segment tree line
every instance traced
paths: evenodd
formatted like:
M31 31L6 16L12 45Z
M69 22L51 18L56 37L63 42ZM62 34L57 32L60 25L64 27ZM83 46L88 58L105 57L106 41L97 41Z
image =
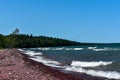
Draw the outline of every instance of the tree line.
M0 34L0 48L25 48L40 47L46 47L61 46L71 46L80 45L80 43L79 42L71 41L64 39L50 37L42 36L33 36L32 34L28 35L30 34L19 34L19 30L17 28L16 30L11 33L13 34L7 35Z
M0 34L0 48L31 48L35 47L33 48L38 47L48 47L63 46L84 46L88 45L90 46L105 45L118 45L119 47L120 43L106 43L108 44L104 43L82 43L74 41L72 41L64 39L50 37L44 36L33 36L32 34L28 35L30 34L19 34L19 29L16 28L11 34L7 35Z

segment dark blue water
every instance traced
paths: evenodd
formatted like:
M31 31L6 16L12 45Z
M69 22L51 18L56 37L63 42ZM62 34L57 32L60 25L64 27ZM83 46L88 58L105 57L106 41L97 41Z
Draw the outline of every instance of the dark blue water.
M31 58L37 61L42 62L47 65L54 67L58 67L68 71L70 71L84 73L89 74L87 75L98 76L103 77L116 79L120 79L120 46L112 45L105 45L107 46L102 45L99 45L95 46L76 46L60 47L56 47L38 48L34 48L24 49L24 52L27 54L31 56L34 56L34 58Z

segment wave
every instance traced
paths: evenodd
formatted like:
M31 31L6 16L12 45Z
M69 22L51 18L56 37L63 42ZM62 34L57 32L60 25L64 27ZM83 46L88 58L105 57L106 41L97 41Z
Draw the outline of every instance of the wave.
M36 49L43 50L50 50L50 48L38 48Z
M29 50L19 49L18 50L28 55L29 56L33 57L38 56L40 56L44 53L40 52L37 52Z
M120 79L120 73L115 71L104 71L98 70L88 69L84 69L84 67L92 67L103 66L108 65L113 63L109 61L107 62L108 61L104 62L106 61L91 62L79 61L72 61L71 65L69 66L62 66L61 63L57 62L59 61L54 61L50 59L47 59L42 56L42 52L37 52L30 50L19 49L19 51L23 51L23 53L28 55L31 56L33 56L29 58L35 61L43 63L45 65L53 67L61 68L68 71L78 72L85 73L89 75L96 76L104 77L112 79ZM38 55L40 56L35 56ZM74 49L73 47L72 49Z
M36 49L43 50L83 50L85 48L69 48L61 47L59 48L38 48Z
M60 47L62 48L38 48L36 49L43 50L64 50L64 47Z
M18 49L19 51L23 51L23 53L28 55L32 57L29 58L35 61L43 63L45 65L53 67L61 67L58 65L62 64L60 63L59 62L48 59L43 58L42 56L42 52L37 52L29 50L26 50Z
M42 52L37 52L29 50L25 51L24 52L24 53L32 57L38 55L42 55Z
M88 49L94 49L98 47L96 47L88 47Z
M62 47L60 48L54 48L51 50L64 50L66 48Z
M72 61L71 66L75 66L84 67L92 67L103 66L108 65L113 63L111 62L105 62L101 61L95 62L90 62L78 61Z
M95 48L92 50L96 51L113 51L111 50L115 51L120 50L119 48L110 48L107 47L103 48L99 48L101 49L97 48L99 49Z
M45 65L53 67L61 67L58 65L62 64L56 61L45 59L42 57L36 57L34 58L29 58L35 61L43 63Z
M102 49L93 49L93 51L102 51L113 50L108 48L104 48Z
M65 48L65 50L74 50L71 48Z
M72 50L83 50L85 48L75 48Z
M79 50L83 50L85 48L65 48L65 50L76 50L74 51Z
M115 71L103 71L89 70L84 69L81 67L69 67L71 66L67 67L66 66L65 70L70 71L78 72L85 73L89 75L96 76L103 77L111 79L120 79L120 73Z

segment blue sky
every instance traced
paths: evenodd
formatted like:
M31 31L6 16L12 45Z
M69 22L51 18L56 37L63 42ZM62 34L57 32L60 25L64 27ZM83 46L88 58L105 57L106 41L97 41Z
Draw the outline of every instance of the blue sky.
M56 37L63 38L76 41L83 42L102 42L106 43L115 42L120 42L120 0L0 0L0 33L5 34L5 35L11 33L15 28L19 28L21 33L26 33L36 35L42 35Z

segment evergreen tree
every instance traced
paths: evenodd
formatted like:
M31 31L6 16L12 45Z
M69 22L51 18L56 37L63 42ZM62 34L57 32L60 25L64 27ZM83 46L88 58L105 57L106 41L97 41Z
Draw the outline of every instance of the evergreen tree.
M43 36L34 36L31 34L32 35L26 34L19 34L19 30L20 31L17 27L10 35L2 36L4 35L0 34L0 47L3 48L23 48L38 47L48 47L52 46L50 47L55 46L68 46L79 45L80 43L79 42L71 41L63 39L56 38Z

